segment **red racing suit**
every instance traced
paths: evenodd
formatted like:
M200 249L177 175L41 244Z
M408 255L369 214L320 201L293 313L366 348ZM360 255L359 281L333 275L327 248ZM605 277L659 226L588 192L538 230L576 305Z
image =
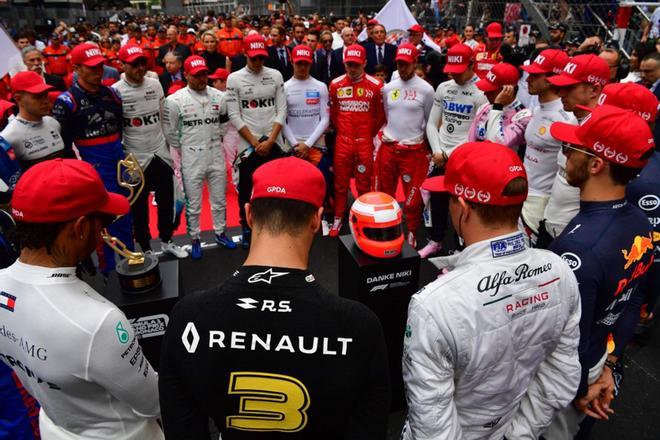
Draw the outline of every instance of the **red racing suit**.
M474 60L474 73L481 79L485 77L487 73L491 70L493 66L502 62L502 56L500 52L500 48L494 51L490 51L484 47L480 50L475 51Z
M370 191L373 166L373 154L374 148L373 139L385 121L381 92L383 85L381 81L367 74L355 81L351 80L347 75L343 75L332 81L329 88L330 110L331 123L337 131L334 160L335 217L342 217L345 211L351 175L355 176L357 192L360 195Z

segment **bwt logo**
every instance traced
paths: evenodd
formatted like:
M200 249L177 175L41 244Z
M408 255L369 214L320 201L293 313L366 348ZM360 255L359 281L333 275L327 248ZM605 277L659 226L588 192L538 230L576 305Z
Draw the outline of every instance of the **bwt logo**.
M205 61L203 60L192 60L191 63L191 67L205 66Z
M412 50L409 48L400 48L398 52L398 54L408 55L412 55Z
M455 56L448 56L447 62L453 64L462 64L463 62L463 57L461 56L457 56L453 55Z
M545 56L539 55L535 58L534 63L543 65L546 61L546 60Z
M267 188L267 192L270 193L277 193L286 194L286 189L282 187L276 186L271 186Z
M488 71L487 75L486 76L487 80L493 83L495 83L497 79L497 77L492 71Z
M95 49L90 49L85 51L85 53L86 57L90 58L96 56L103 56L98 48L93 48Z
M250 50L265 49L265 46L263 42L254 42L250 44Z
M131 47L127 49L128 54L133 55L131 54L143 53L143 52L142 48L138 47Z
M357 50L348 50L346 54L347 57L361 57L362 54L361 51Z
M576 68L577 68L577 64L570 62L566 64L563 71L569 74L573 74Z

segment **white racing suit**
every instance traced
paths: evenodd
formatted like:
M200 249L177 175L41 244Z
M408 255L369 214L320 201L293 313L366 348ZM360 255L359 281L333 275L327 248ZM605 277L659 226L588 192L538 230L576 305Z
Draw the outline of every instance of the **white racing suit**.
M409 306L403 356L403 371L409 411L402 435L403 440L442 439L501 439L505 436L517 439L537 439L556 414L572 401L580 381L581 369L578 356L580 310L580 297L576 279L568 265L559 256L547 251L528 248L523 232L515 232L470 245L458 255L436 260L451 260L455 268L414 295Z
M169 96L164 107L164 130L170 146L181 151L181 172L186 201L186 216L188 235L193 239L199 238L203 183L206 178L208 183L214 228L216 235L224 232L226 224L226 172L225 157L222 144L224 128L220 121L227 118L222 92L210 87L201 93L186 87Z

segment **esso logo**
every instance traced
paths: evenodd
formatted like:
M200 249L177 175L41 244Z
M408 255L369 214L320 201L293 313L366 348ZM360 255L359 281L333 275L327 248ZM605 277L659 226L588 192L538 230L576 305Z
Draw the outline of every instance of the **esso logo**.
M648 211L652 211L656 209L660 204L660 199L657 195L649 194L640 198L638 202L638 206L643 210Z
M560 257L567 263L570 268L574 271L578 270L581 266L581 259L575 254L571 252L565 252L567 253L563 253Z
M266 191L269 193L275 193L286 194L286 189L282 187L276 186L269 186Z
M497 79L496 75L491 71L488 71L487 75L486 76L487 80L491 82L491 83L495 83Z
M462 196L464 192L464 188L463 185L459 184L456 184L454 190L457 196Z
M399 47L398 54L407 55L412 55L412 50L409 48L400 48Z
M563 70L564 72L569 74L573 74L576 68L577 68L577 64L570 62L568 63L567 63Z
M521 172L523 171L523 167L518 165L514 165L516 166L511 166L509 169L510 172Z
M593 145L593 150L599 153L604 151L603 150L605 149L605 145L600 142L595 142Z

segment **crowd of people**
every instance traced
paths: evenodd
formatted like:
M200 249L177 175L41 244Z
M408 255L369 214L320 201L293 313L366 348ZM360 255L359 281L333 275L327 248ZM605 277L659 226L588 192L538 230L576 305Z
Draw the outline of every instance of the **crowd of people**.
M405 241L441 269L443 275L411 298L402 359L408 409L402 439L589 438L593 424L614 414L609 404L623 389L623 357L630 340L652 324L660 286L660 152L660 128L656 124L660 86L660 54L653 39L636 46L628 62L615 43L590 35L582 41L566 41L566 26L552 23L548 40L537 34L529 44L518 45L518 30L493 21L480 30L468 24L459 32L452 25L428 31L416 23L402 36L389 35L385 25L370 17L324 19L277 13L247 20L210 12L204 17L158 17L54 27L46 39L30 30L15 35L23 59L0 82L0 173L16 228L12 237L21 257L0 275L0 358L12 371L18 404L42 405L37 422L11 425L50 438L207 439L210 417L225 438L275 438L279 432L298 438L385 438L390 399L386 344L376 316L364 306L327 294L308 270L309 249L324 225L330 240L346 230L352 178L358 196L376 190L399 198L405 217ZM171 314L156 375L125 315L77 277L76 265L91 268L90 254L96 249L99 270L107 276L117 264L111 247L98 245L103 228L130 248L150 252L149 193L154 193L161 250L178 258L202 259L200 218L206 184L216 243L227 250L250 249L244 265L222 286L181 299ZM130 152L143 170L145 189L130 207L117 177L117 165ZM237 243L226 233L227 190L236 190L242 235ZM184 211L190 250L171 241Z

